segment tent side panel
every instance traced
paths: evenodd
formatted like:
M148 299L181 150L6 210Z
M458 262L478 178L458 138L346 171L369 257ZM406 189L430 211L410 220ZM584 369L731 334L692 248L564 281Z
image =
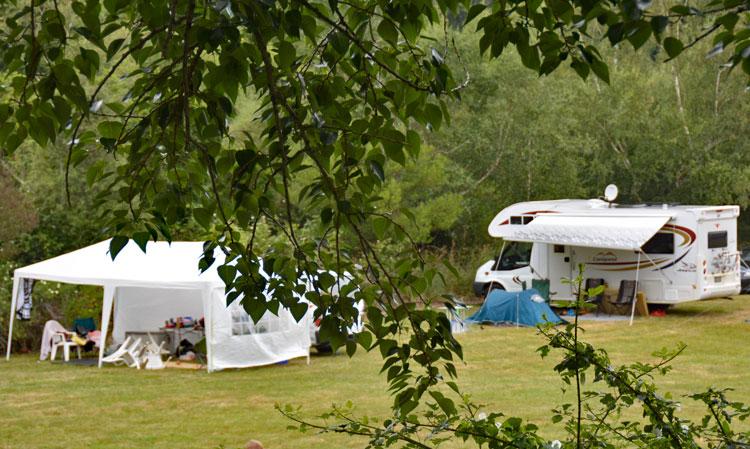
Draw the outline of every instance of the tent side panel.
M246 316L240 305L234 303L227 308L222 290L214 290L211 307L212 325L211 336L212 370L258 366L276 363L299 357L308 357L310 348L310 327L309 316L305 317L298 323L287 310L280 310L278 316L268 313L257 323L245 321L240 317Z
M203 316L202 290L197 289L150 288L146 287L119 287L116 294L113 334L113 339L116 343L120 343L124 340L126 332L158 332L159 328L164 326L166 319L189 316L198 319Z

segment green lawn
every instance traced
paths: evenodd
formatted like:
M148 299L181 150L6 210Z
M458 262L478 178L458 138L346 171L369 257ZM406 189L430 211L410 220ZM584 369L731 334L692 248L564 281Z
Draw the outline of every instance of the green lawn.
M33 356L14 356L10 362L0 361L0 448L194 448L239 447L251 437L263 441L267 448L362 447L361 440L336 435L302 434L285 430L289 423L272 409L275 403L299 403L311 416L325 411L330 404L351 400L367 415L384 415L390 401L384 390L385 382L378 375L379 355L361 353L351 359L343 355L313 358L309 367L302 359L283 365L208 374L202 371L167 370L154 372L115 367L101 369L36 362ZM689 347L675 363L676 370L659 383L677 396L711 385L736 388L731 397L750 403L750 323L750 297L744 296L731 301L719 300L688 304L670 310L666 318L640 319L630 328L626 322L586 323L585 339L607 348L616 364L651 359L651 352L684 341ZM460 336L465 349L465 364L459 368L460 383L489 409L527 418L539 424L548 437L560 436L548 421L549 409L563 400L558 379L550 369L557 357L541 360L534 350L544 342L533 329L499 328L476 328ZM696 418L700 411L686 399L683 410Z

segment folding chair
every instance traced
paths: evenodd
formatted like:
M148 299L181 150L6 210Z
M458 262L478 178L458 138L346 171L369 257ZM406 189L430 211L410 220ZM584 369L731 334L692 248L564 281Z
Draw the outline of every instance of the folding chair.
M637 287L637 282L634 280L622 280L619 287L617 299L614 303L620 305L625 304L629 304L635 300L636 293Z
M532 288L538 291L540 296L545 299L545 303L550 301L550 281L547 279L532 279L531 284L531 288Z
M587 292L590 289L595 288L601 286L605 284L605 280L601 278L587 278L585 281L585 288ZM587 298L587 302L597 305L596 314L598 315L600 311L602 302L604 297L603 293L593 296Z

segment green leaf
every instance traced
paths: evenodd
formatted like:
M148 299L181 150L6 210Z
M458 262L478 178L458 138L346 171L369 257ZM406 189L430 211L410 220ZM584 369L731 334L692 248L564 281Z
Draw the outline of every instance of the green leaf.
M409 154L414 158L418 157L421 145L421 139L419 135L416 131L412 130L407 130L406 137L406 148Z
M108 151L113 151L117 144L117 140L113 138L105 138L103 137L99 139L100 144L105 147Z
M100 160L93 164L87 169L86 174L86 182L89 187L92 187L97 180L101 177L104 167L106 161Z
M212 221L213 215L208 209L199 207L193 209L193 215L197 222L203 227L208 230L210 230Z
M442 113L441 108L431 103L427 103L429 104L425 105L424 111L427 122L431 125L433 129L438 130L442 122Z
M398 32L396 28L390 20L386 18L383 18L377 28L377 32L382 38L393 46L397 46L398 40Z
M114 260L119 253L126 245L129 241L128 237L119 235L113 237L110 241L109 250L112 260Z
M52 120L46 116L38 116L30 119L29 135L41 146L45 146L47 142L54 141L55 137L55 126Z
M475 18L482 12L483 12L486 7L486 5L482 3L478 3L473 5L472 5L469 11L465 20L464 25L468 24L470 22Z
M396 397L395 402L400 411L401 415L405 416L416 408L419 403L412 398L415 392L415 390L412 386L400 392Z
M550 8L554 15L564 22L569 24L572 19L573 12L573 8L570 3L566 0L547 0L546 3Z
M385 176L383 168L381 164L377 161L373 160L369 160L369 165L371 170L376 177L382 182L384 182L385 178Z
M19 126L16 132L10 134L5 141L5 150L8 154L12 154L23 142L26 138L28 134L26 128L23 126Z
M118 52L125 40L124 38L117 38L119 39L114 39L109 45L107 48L106 56L108 61L112 59L114 55Z
M356 342L351 340L347 340L346 343L346 352L349 357L351 357L355 354L357 346Z
M624 23L621 22L610 25L607 32L607 36L612 46L616 45L617 43L621 42L624 37L624 33L625 27Z
M301 302L289 306L290 311L297 322L299 322L309 310L307 303Z
M642 21L638 23L636 28L629 33L627 39L636 50L643 46L648 40L651 37L652 31L650 24Z
M290 42L286 41L281 41L278 46L277 51L277 63L279 67L285 70L289 70L294 62L296 57L296 51L294 47Z
M97 124L97 129L101 137L113 139L117 139L119 137L122 127L122 123L118 121L104 121Z
M693 14L693 10L689 7L685 5L678 5L670 8L670 12L680 15L691 15Z
M738 21L740 16L735 12L730 12L716 19L715 22L716 24L720 24L728 31L733 31Z
M52 70L58 85L62 90L62 92L66 92L69 85L81 85L77 75L69 61L65 61L55 65Z
M389 228L391 223L387 218L377 216L372 219L372 223L373 229L377 238L382 240L387 236L387 232Z
M146 231L142 231L132 234L132 240L136 242L136 243L145 254L146 252L147 244L150 239L150 233Z
M370 350L372 346L372 334L366 330L356 334L356 339L359 344L366 350Z
M589 65L579 59L575 59L571 62L571 66L582 79L586 80L588 76L590 70Z
M224 264L217 268L217 272L219 276L225 284L225 285L230 286L235 279L237 272L236 266Z
M662 45L667 53L670 59L678 56L684 49L684 45L680 40L673 37L668 37L663 40Z
M594 60L590 65L591 69L597 77L606 83L610 85L610 79L609 70L607 64L600 60Z
M448 416L453 416L457 414L457 410L453 401L445 396L441 393L436 391L429 391L430 396L434 399L442 411Z
M90 80L94 80L100 64L99 54L95 51L81 47L79 57L76 57L76 65Z
M321 222L324 226L330 223L333 217L333 210L329 207L327 207L322 209L320 213L321 218Z
M527 42L523 44L519 43L517 46L517 49L522 61L523 65L530 69L538 72L540 68L541 64L538 47L535 45L530 47Z
M449 270L454 277L454 278L459 279L460 275L456 267L452 265L450 261L449 261L445 258L442 259L442 264Z
M406 163L405 155L403 151L405 140L405 136L400 131L392 129L385 129L382 133L381 142L388 158L402 165Z
M70 160L73 167L77 166L87 158L88 152L79 145L73 148L71 152Z
M655 35L660 35L666 28L669 23L668 17L664 16L654 16L651 20L651 26L653 31Z

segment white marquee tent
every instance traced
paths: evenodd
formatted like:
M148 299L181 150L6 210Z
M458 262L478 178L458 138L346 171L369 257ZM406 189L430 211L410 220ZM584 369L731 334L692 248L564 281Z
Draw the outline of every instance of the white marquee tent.
M15 312L23 302L21 287L24 279L42 280L74 284L102 286L104 291L101 324L102 336L106 336L112 319L112 337L115 342L123 342L126 332L155 332L170 318L180 316L204 317L208 366L209 371L271 364L298 357L309 357L310 343L310 313L298 323L287 309L280 309L278 316L268 313L257 323L253 323L237 302L226 307L224 286L215 269L225 260L222 252L215 251L216 261L210 270L200 274L198 263L203 250L202 242L150 242L144 254L138 246L131 242L112 260L109 253L109 241L105 241L44 261L14 270L8 341L11 342ZM106 344L102 343L99 355L100 366ZM10 357L10 343L6 357Z

